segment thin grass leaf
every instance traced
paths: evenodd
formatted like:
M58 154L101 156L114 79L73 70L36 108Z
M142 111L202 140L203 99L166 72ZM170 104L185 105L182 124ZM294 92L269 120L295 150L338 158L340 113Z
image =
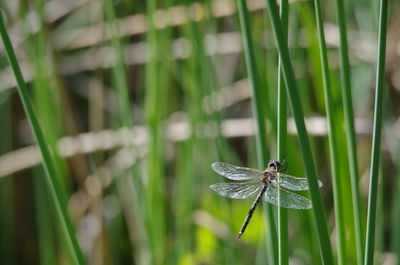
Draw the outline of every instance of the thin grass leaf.
M127 78L126 70L124 62L123 46L119 38L119 34L118 29L116 22L116 16L113 1L108 0L104 0L105 15L109 23L107 25L112 37L111 41L113 49L116 55L116 61L115 65L111 70L117 97L118 99L118 111L119 117L122 126L130 127L132 126L131 111L131 106L130 106L128 89Z
M378 46L377 57L376 87L375 96L374 122L373 131L370 178L368 208L367 218L366 239L366 243L364 261L364 265L372 265L374 260L375 227L376 219L377 198L379 166L379 161L380 155L383 108L383 94L385 71L386 34L387 28L388 2L387 0L380 1L379 24Z
M63 160L58 153L57 144L57 140L63 133L62 114L62 110L58 108L57 103L61 102L60 98L61 88L54 75L55 71L54 62L48 51L48 37L45 30L46 25L43 19L40 19L40 26L38 32L30 35L24 43L24 47L28 56L27 57L32 65L33 71L35 77L32 81L32 100L43 132L50 151L53 155L57 175L61 177L62 188L67 192L69 177ZM34 7L38 14L38 17L43 18L44 10L44 3L35 0ZM27 23L28 17L27 11L19 17ZM30 32L29 26L25 26L24 29L26 32Z
M147 38L147 46L148 62L146 66L146 74L145 81L146 85L145 106L146 117L149 128L150 138L148 161L147 167L148 181L146 192L147 213L146 220L149 231L149 241L151 246L152 256L152 264L162 264L166 256L166 219L165 174L164 169L165 165L164 152L162 137L162 120L166 113L165 108L168 81L165 70L160 59L166 57L165 51L170 50L165 30L157 30L155 26L157 2L156 0L151 0L147 2L147 15L148 27Z
M24 47L33 70L35 78L32 81L32 100L35 109L48 146L52 154L57 172L57 176L61 176L62 189L67 192L68 183L70 179L63 160L60 156L57 147L57 141L63 133L61 109L56 108L59 106L61 89L56 81L55 69L52 58L48 52L48 36L46 30L46 25L44 19L44 3L41 1L34 1L33 5L39 19L40 26L38 31L34 34L29 34L31 25L28 23L24 23L24 30L28 37L24 43ZM50 195L47 191L46 181L43 177L44 171L40 168L35 167L33 171L34 202L36 214L36 232L38 240L38 251L40 264L48 265L57 263L57 249L52 247L57 241L57 237L62 238L59 227L54 225L54 211L48 210L51 205L51 199ZM28 10L21 12L20 19L27 22L28 18ZM61 239L62 246L65 252L68 252L66 245Z
M351 76L348 52L348 47L346 23L346 19L343 0L336 0L337 12L337 17L339 28L340 43L339 48L340 61L341 65L340 71L341 75L341 84L344 109L345 127L346 125L347 148L349 160L350 176L351 184L353 209L357 257L357 264L361 265L363 262L364 243L363 242L363 231L361 217L361 207L359 187L358 182L359 176L357 164L356 138L355 133L353 108L350 76Z
M263 95L260 78L257 66L256 59L253 47L253 42L251 34L250 20L248 12L247 5L245 0L238 0L238 10L243 41L247 70L253 95L252 98L252 106L253 114L257 122L256 125L257 130L256 137L256 145L258 166L262 167L266 165L268 161L266 136L265 129L265 116L263 108ZM270 251L270 261L272 264L276 264L277 250L277 238L273 215L272 209L271 205L266 205L268 232L268 240L267 244Z
M124 46L121 39L117 23L117 17L115 11L114 2L110 0L104 0L104 9L108 27L111 37L111 44L116 56L116 63L111 69L112 85L116 93L117 99L116 105L117 107L117 123L118 127L122 126L128 128L133 126L130 100L127 73L127 68L125 64L124 53ZM116 178L117 186L117 191L125 209L129 210L124 211L129 223L133 224L144 224L143 215L128 214L133 209L143 212L146 208L144 204L144 195L142 191L145 190L142 180L139 176L136 163L131 166L129 174ZM141 236L133 237L133 233L129 233L132 244L138 253L135 257L135 260L140 263L145 257L149 247L147 236L148 230L143 227ZM137 189L133 190L130 180L127 178L131 179ZM131 137L125 133L124 137Z
M328 133L332 179L335 215L335 219L337 230L337 241L338 263L340 265L346 264L346 244L343 206L342 198L343 198L340 180L339 156L337 138L335 127L335 105L333 101L329 68L326 45L323 24L321 8L321 4L319 0L314 0L316 21L317 27L321 61L325 102L326 112L328 124Z
M278 66L278 94L277 117L277 156L280 161L282 161L287 151L287 99L286 90L280 65L281 65L281 59L279 59ZM279 265L285 265L289 264L288 249L288 227L287 210L281 207L278 207L277 216L278 214L278 259ZM285 37L287 41L288 38L288 10L289 6L287 0L283 0L280 4L280 14L283 28L285 32ZM279 191L279 201L281 198L281 194Z
M282 63L281 67L282 69L291 108L296 125L299 140L310 189L310 193L313 205L313 216L315 220L318 236L321 255L324 264L328 265L333 265L333 258L324 209L318 184L316 171L313 159L309 140L305 125L303 112L297 89L297 86L292 66L290 61L289 52L284 33L278 14L278 8L275 0L267 0L267 8L270 18Z
M72 263L81 265L85 263L81 250L77 241L73 226L69 218L66 208L66 198L64 193L56 170L54 161L47 144L32 105L27 88L26 86L16 57L9 37L6 29L2 11L0 11L0 33L9 62L17 82L17 87L20 97L23 106L34 135L37 142L43 158L43 165L45 169L48 188L50 192L64 238L68 248Z

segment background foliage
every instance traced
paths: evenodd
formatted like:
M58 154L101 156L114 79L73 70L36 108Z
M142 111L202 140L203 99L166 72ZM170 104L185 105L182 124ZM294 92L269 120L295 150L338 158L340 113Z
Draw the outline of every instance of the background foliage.
M13 47L0 46L0 264L278 264L363 264L365 244L376 85L382 89L383 115L376 118L383 124L380 158L379 177L377 181L376 224L368 230L374 234L375 264L398 264L400 251L399 167L400 141L400 67L400 10L396 1L389 5L387 36L378 35L380 6L388 1L290 1L288 5L288 23L279 20L274 0L211 0L198 1L184 0L147 1L75 0L71 1L47 0L21 1L1 1L0 6ZM263 169L268 159L282 158L285 153L289 164L288 173L302 177L317 175L325 185L311 193L315 208L309 211L290 210L278 213L277 208L266 204L258 209L241 241L235 237L252 202L248 200L227 200L208 190L210 184L224 181L209 168L216 161ZM17 92L18 64L27 85L26 102L21 103ZM386 48L381 55L386 53L385 72L377 71L378 45L386 39ZM33 117L37 117L44 142L35 148L35 137L40 144ZM306 122L309 144L303 141L307 133L298 128L302 119ZM18 61L6 61L14 50ZM278 72L279 53L282 60L282 76ZM33 111L26 110L26 104L32 104ZM41 155L47 148L42 167ZM308 153L303 150L307 144L311 147Z

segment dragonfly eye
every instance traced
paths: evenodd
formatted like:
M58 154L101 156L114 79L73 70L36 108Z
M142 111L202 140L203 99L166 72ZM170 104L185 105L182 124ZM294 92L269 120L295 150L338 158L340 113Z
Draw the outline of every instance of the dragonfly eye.
M272 168L276 169L276 166L275 161L271 160L268 165L269 168Z
M277 170L279 169L280 163L278 161L274 160L270 160L269 164L268 162L268 167L272 169Z

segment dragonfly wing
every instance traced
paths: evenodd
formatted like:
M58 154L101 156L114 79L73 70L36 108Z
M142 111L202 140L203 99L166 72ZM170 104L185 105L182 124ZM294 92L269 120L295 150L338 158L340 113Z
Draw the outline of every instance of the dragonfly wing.
M312 208L312 204L311 200L307 198L280 188L276 185L269 185L266 191L265 196L265 200L268 202L278 206L286 208L301 209L308 209ZM280 199L279 196L279 192L280 194Z
M308 190L309 188L308 182L307 178L300 178L280 173L278 173L278 178L276 182L279 186L287 189L297 191ZM319 179L318 182L319 187L322 187L323 184Z
M244 180L257 179L261 179L263 176L263 171L258 170L256 169L241 167L236 166L226 163L220 162L216 162L211 165L211 166L214 171L220 175L228 179L233 180Z
M210 186L210 190L211 189L216 192L222 196L227 197L233 199L245 199L249 198L256 197L258 194L262 189L263 185L257 181L258 182L254 181L255 182L241 183L217 183Z

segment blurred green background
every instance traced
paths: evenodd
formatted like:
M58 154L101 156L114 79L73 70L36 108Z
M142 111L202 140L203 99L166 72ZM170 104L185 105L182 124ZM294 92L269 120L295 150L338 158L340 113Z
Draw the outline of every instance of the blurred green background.
M236 236L251 205L252 200L230 200L208 190L209 185L224 180L209 167L214 161L222 161L242 166L264 169L257 161L256 124L252 110L252 92L249 82L239 19L237 2L233 0L134 0L40 0L26 1L4 0L0 6L39 121L54 160L63 191L67 196L67 208L87 264L278 264L269 249L271 230L264 210L258 208L242 239L237 240ZM0 264L73 264L65 240L65 232L59 224L45 179L40 152L35 146L30 127L17 93L15 79L6 57L4 46L0 46ZM327 48L336 140L335 146L339 156L336 170L342 204L334 208L328 132L318 37L313 1L294 0L289 2L288 45L309 135L318 175L325 185L320 189L335 261L338 255L336 213L342 213L345 236L341 252L347 264L360 264L355 223L345 122L342 97L337 12L335 1L322 1L321 9ZM391 1L389 8L383 115L383 127L375 236L375 264L400 264L400 171L400 11L398 1ZM362 240L364 245L370 168L378 35L379 1L345 1L343 14L346 19L352 100L356 138L358 179ZM258 113L265 121L266 146L262 150L271 159L277 159L278 53L264 0L247 1L251 24L252 46L258 68L261 108ZM290 264L321 264L316 227L311 211L288 210L287 254ZM288 107L288 125L287 148L288 174L306 178L292 113ZM277 208L273 207L273 223L277 224Z

